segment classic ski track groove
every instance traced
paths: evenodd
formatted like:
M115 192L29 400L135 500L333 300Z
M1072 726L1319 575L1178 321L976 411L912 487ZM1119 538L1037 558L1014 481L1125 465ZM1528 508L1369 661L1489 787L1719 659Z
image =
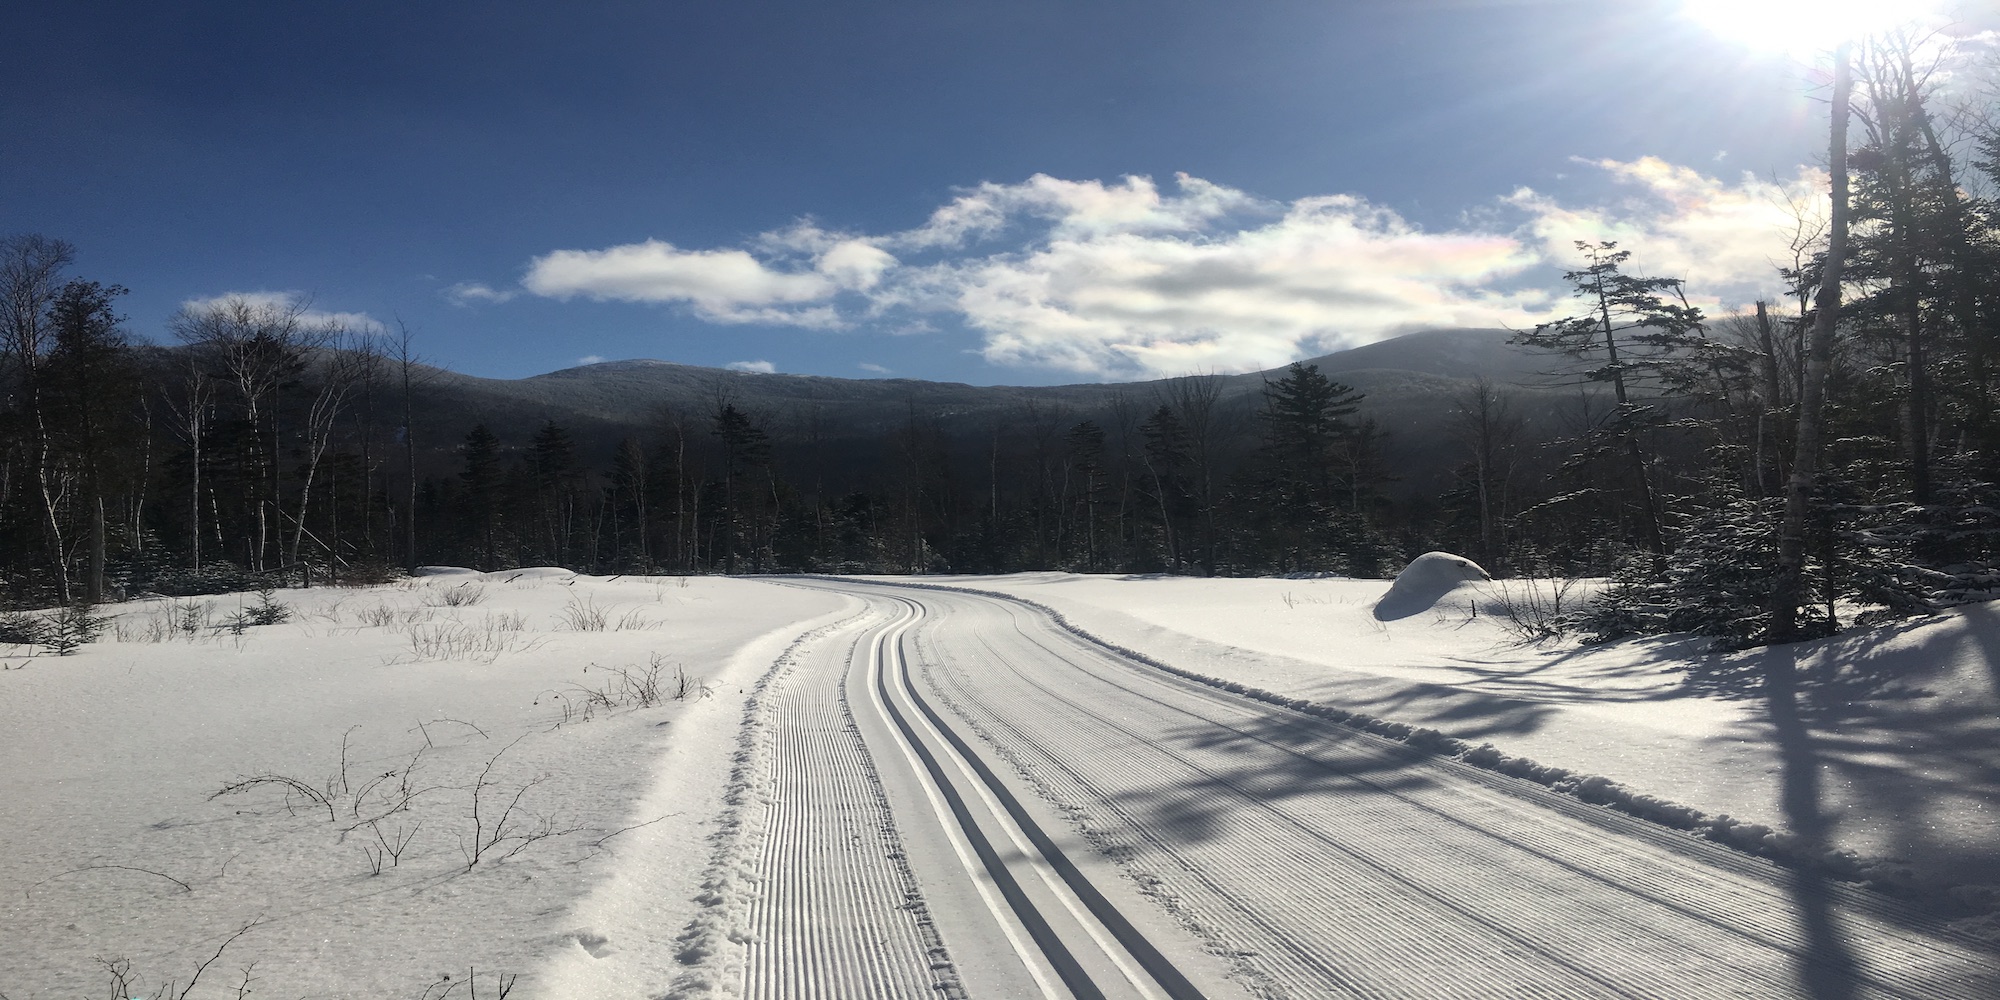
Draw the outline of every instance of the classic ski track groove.
M1805 997L1792 974L1804 943L1782 882L1793 874L1708 844L1546 795L1284 710L1167 676L1063 633L1040 615L1004 598L917 592L932 613L912 629L911 685L920 679L1043 796L1075 818L1095 843L1125 841L1118 863L1152 873L1223 954L1232 955L1251 990L1276 996L1653 997ZM1829 895L1857 958L1854 997L1975 998L2000 995L1991 955L1895 923L1925 924L1889 903L1835 888ZM1238 828L1227 838L1189 838L1148 819L1138 801L1145 792L1169 787L1184 815L1201 811ZM955 636L951 604L997 605L1013 620L1012 635ZM1299 773L1334 786L1301 794L1274 775ZM949 638L977 657L978 672L944 649ZM1157 714L1129 719L1135 703Z
M1674 979L1639 984L1637 991L1541 945L1534 937L1509 926L1506 918L1533 911L1501 891L1478 892L1469 905L1460 903L1361 850L1320 833L1313 823L1261 800L1255 791L1211 773L1179 754L1150 747L1186 769L1189 787L1221 786L1255 804L1293 834L1288 853L1303 860L1316 848L1347 857L1333 877L1292 871L1281 881L1259 878L1257 865L1247 865L1228 852L1190 861L1182 854L1181 864L1252 883L1249 893L1263 892L1266 911L1277 913L1291 908L1292 926L1313 929L1360 911L1380 921L1386 902L1380 895L1356 895L1349 886L1371 879L1387 883L1402 897L1396 901L1400 937L1422 940L1428 927L1431 938L1440 936L1439 915L1465 926L1442 928L1461 935L1458 940L1430 941L1431 948L1396 948L1396 942L1369 942L1366 948L1406 954L1406 968L1419 971L1421 979L1404 987L1413 992L1437 984L1439 966L1450 956L1494 945L1478 938L1481 930L1500 942L1500 948L1532 954L1541 960L1515 970L1524 979L1544 964L1569 971L1579 982L1562 988L1540 983L1524 994L1489 992L1481 995L1646 997L1675 991ZM1329 986L1357 995L1367 995L1337 969L1330 945L1315 947L1297 935L1280 932L1279 943L1294 955L1311 957L1311 971L1324 978L1304 978L1296 971L1275 976L1310 995ZM1141 768L1158 762L1099 746L1095 760ZM1268 822L1246 836L1264 844L1281 844L1286 834ZM1617 935L1605 934L1586 946L1609 947L1619 942ZM1636 937L1665 939L1642 927L1626 926ZM1497 991L1504 987L1479 981L1465 983L1466 987ZM1684 996L1736 995L1740 980L1726 993L1677 993ZM1044 697L1060 697L1051 689L1029 682ZM1054 757L1045 743L1035 747L1043 756ZM1290 905L1318 903L1323 897L1340 905ZM1263 920L1265 929L1280 926L1277 921ZM1661 949L1655 959L1671 954ZM1136 738L1128 729L1112 727Z
M1045 954L1059 966L1073 969L1063 977L1078 996L1099 997L1106 982L1093 980L1069 959L1070 944L1092 948L1116 970L1119 990L1128 987L1144 1000L1206 1000L1206 995L1082 873L1051 836L1031 817L988 765L924 698L912 678L900 650L900 637L924 622L928 610L919 602L900 596L892 598L912 611L911 626L899 630L896 656L884 658L883 672L875 679L887 698L891 659L896 665L897 689L923 719L909 719L889 700L896 724L914 744L919 726L952 748L946 752L972 792L984 802L994 817L995 830L1014 844L1027 869L1050 888L1058 900L1055 909L1070 914L1083 938L1066 941L1043 935ZM1015 910L1023 920L1047 932L1046 920L1023 898L1016 895ZM953 784L930 750L920 750L930 765L932 775L946 784ZM988 866L997 878L1010 882L1016 877L999 870L1005 867L987 846ZM965 827L977 839L987 836Z
M1244 960L1248 954L1229 942L1244 936L1218 933L1217 927L1241 922L1253 925L1270 941L1278 942L1300 961L1311 965L1324 981L1341 983L1353 996L1369 995L1298 942L1203 871L1172 843L1139 824L1125 809L1083 775L1050 753L1046 746L1004 718L974 709L945 691L965 692L956 675L932 669L927 662L921 676L941 693L940 701L967 722L969 727L1011 765L1046 800L1068 813L1084 837L1104 855L1117 859L1140 889L1176 916L1181 924L1208 944L1210 951L1224 958L1250 991L1260 996L1281 996L1269 971ZM1222 903L1222 914L1213 905L1189 907L1185 898L1161 893L1165 881L1133 865L1128 842L1139 839L1172 861L1176 870ZM1077 817L1073 802L1098 802L1115 813L1125 824L1119 831L1091 825ZM1042 768L1024 761L1017 747L1032 750ZM996 726L1015 744L993 734Z
M846 697L844 679L858 648L884 626L878 623L855 630L844 659L824 651L798 666L798 674L774 697L766 836L755 868L763 882L750 907L751 940L746 944L745 995L758 1000L819 1000L825 998L923 998L964 996L949 956L930 921L906 858L872 756L860 735Z
M1558 828L1531 825L1500 837L1461 817L1468 804L1463 790L1447 791L1443 803L1461 815L1424 803L1416 794L1404 794L1360 776L1344 776L1416 807L1477 840L1491 840L1500 851L1523 850L1538 860L1620 892L1638 897L1641 903L1662 907L1682 919L1758 945L1795 953L1802 945L1795 935L1761 929L1725 919L1732 907L1715 905L1723 895L1749 895L1751 905L1739 908L1755 913L1783 913L1784 896L1773 886L1722 882L1684 866L1670 869L1647 863L1645 857L1618 850L1615 842L1595 844L1600 850L1581 862L1562 858L1563 852L1576 853L1573 839L1547 836ZM1928 954L1931 945L1891 927L1870 928L1878 952L1875 970L1867 970L1862 984L1879 995L1923 998L1953 995L1939 992L1942 967ZM1587 897L1573 899L1587 917L1623 925L1616 932L1594 935L1599 940L1578 942L1587 957L1593 949L1621 946L1629 952L1638 940L1651 939L1659 949L1655 956L1666 958L1686 954L1682 943L1662 933L1658 911L1641 911L1635 918ZM1781 995L1786 987L1745 965L1702 991L1685 977L1692 973L1713 972L1706 966L1663 970L1653 982L1641 984L1640 996L1738 996L1748 982L1764 979L1764 987L1754 995ZM1228 707L1226 699L1205 698L1198 713L1100 676L1096 678L1125 692L1207 724L1218 725L1279 754L1325 767L1312 756L1241 730L1212 717L1216 707ZM1541 917L1547 912L1540 907L1520 908L1538 884L1523 884L1512 891L1482 881L1471 886L1487 905L1512 906L1518 916ZM1524 937L1498 924L1492 928L1531 950L1542 951L1537 941L1554 940L1579 928L1568 920ZM1329 847L1344 850L1387 875L1392 872L1392 859L1314 835ZM1505 870L1501 855L1491 855L1481 868L1488 879ZM1425 890L1418 881L1396 877L1398 882L1443 901L1444 886ZM1080 709L1082 704L1043 684L1033 684L1041 698L1062 698ZM1481 844L1458 840L1460 849L1435 859L1442 863L1453 853L1476 855ZM1021 631L1022 638L1057 656L1062 655L1034 636ZM1204 781L1215 782L1213 774L1183 760ZM1585 973L1583 962L1557 959L1561 965ZM1318 828L1332 830L1338 818L1327 814ZM1129 673L1123 663L1104 655L1101 660ZM1137 673L1127 680L1156 681L1149 673ZM1608 875L1602 872L1607 861L1622 862ZM1315 829L1309 821L1292 820L1302 830ZM1181 685L1162 685L1164 691L1187 692ZM1685 838L1678 846L1707 847ZM1712 849L1730 861L1739 860L1727 851ZM1290 812L1259 802L1262 807L1282 814ZM1623 987L1608 983L1618 996L1626 994ZM1637 970L1628 967L1620 971L1628 979ZM1127 736L1139 740L1138 734L1117 726ZM1405 866L1420 873L1423 865Z

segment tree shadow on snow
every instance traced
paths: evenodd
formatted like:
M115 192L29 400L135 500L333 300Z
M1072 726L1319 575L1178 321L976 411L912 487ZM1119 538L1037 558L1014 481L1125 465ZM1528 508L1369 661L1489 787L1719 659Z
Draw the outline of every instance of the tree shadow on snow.
M1415 685L1373 695L1356 696L1350 692L1330 701L1359 714L1442 730L1455 737L1473 742L1536 733L1553 720L1559 710L1538 700L1511 699L1463 689L1429 685Z
M1930 618L1821 643L1814 647L1782 646L1735 658L1737 671L1754 668L1760 680L1756 694L1766 707L1765 720L1789 776L1795 757L1802 763L1806 754L1839 794L1819 790L1821 807L1829 810L1829 836L1838 832L1840 815L1847 805L1889 827L1892 858L1915 865L1934 880L1945 877L1958 884L2000 885L2000 843L1971 834L1942 814L1939 805L1957 800L1986 816L2000 815L2000 719L1995 718L1991 694L1958 688L1972 679L1953 673L1952 664L1971 658L2000 673L2000 621L1948 629L1942 619ZM2000 691L2000 676L1990 682Z
M1820 781L1821 763L1815 740L1799 706L1795 645L1772 650L1762 657L1767 714L1782 762L1780 804L1787 826L1802 839L1810 854L1822 853L1830 844L1831 820L1824 806ZM1797 956L1796 970L1800 985L1813 1000L1847 1000L1856 994L1855 961L1851 947L1834 921L1831 887L1824 876L1808 869L1791 869L1786 873L1805 941L1805 950Z
M1954 798L1978 800L1987 816L2000 806L2000 730L1987 699L1938 697L1932 687L1950 681L1948 667L1963 653L1962 644L1976 643L1989 670L2000 656L1995 629L1927 629L1939 620L1927 619L1817 644L1791 644L1718 660L1718 668L1702 681L1709 693L1759 700L1763 710L1756 732L1731 734L1730 739L1769 738L1778 758L1780 818L1808 857L1833 849L1847 808L1886 824L1894 861L1911 863L1928 882L2000 885L2000 845L1957 828L1938 811L1941 803ZM1835 920L1829 877L1818 871L1790 869L1785 873L1806 942L1797 964L1800 987L1815 1000L1843 1000L1856 995L1854 953Z
M1362 675L1318 682L1297 692L1299 696L1318 703L1334 705L1364 715L1445 730L1457 738L1478 741L1536 733L1554 721L1561 701L1592 701L1580 692L1573 696L1525 683L1513 689L1524 692L1525 697L1510 697L1459 685L1413 682Z
M1312 800L1353 799L1357 796L1405 794L1434 784L1429 777L1410 768L1421 755L1393 745L1383 752L1376 742L1353 732L1276 711L1225 726L1201 722L1161 733L1160 742L1180 752L1196 773L1163 773L1139 779L1109 796L1141 826L1180 844L1198 844L1240 835L1243 823L1268 808L1321 808Z
M1858 702L1918 699L1930 694L1924 682L1936 660L1911 651L1903 639L1939 625L1939 618L1921 618L1868 629L1809 644L1819 651L1812 664L1795 671L1794 693L1802 713L1809 717L1845 712ZM1714 652L1683 659L1683 691L1700 695L1743 700L1764 700L1768 673L1765 659L1774 652L1768 648L1742 653ZM1898 649L1893 656L1880 651L1891 644ZM1788 660L1797 660L1797 652L1786 653Z
M1680 658L1695 665L1687 682L1606 693L1571 676L1541 677L1542 667L1473 669L1478 685L1511 684L1519 699L1450 685L1364 679L1319 685L1310 696L1375 716L1438 727L1466 739L1535 731L1552 722L1556 702L1665 701L1692 693L1755 702L1759 717L1725 739L1753 738L1770 746L1777 760L1778 820L1810 848L1837 845L1843 814L1850 806L1891 827L1894 855L1959 884L2000 884L2000 838L1967 836L1937 815L1936 804L1952 796L1983 801L1986 815L2000 814L2000 726L1989 694L1957 698L1950 664L1971 662L2000 692L2000 605L1964 613L1988 618L1961 628L1937 628L1933 617L1828 640L1738 654ZM1201 773L1136 776L1115 798L1136 824L1186 845L1243 836L1266 806L1282 811L1352 810L1358 823L1382 797L1415 798L1436 785L1421 755L1274 707L1225 727L1197 724L1166 734ZM1848 1000L1870 991L1855 980L1861 963L1843 928L1839 891L1827 872L1793 868L1776 876L1792 901L1802 938L1792 966L1798 994L1816 1000ZM1623 658L1610 671L1639 670ZM1894 910L1876 916L1899 921Z

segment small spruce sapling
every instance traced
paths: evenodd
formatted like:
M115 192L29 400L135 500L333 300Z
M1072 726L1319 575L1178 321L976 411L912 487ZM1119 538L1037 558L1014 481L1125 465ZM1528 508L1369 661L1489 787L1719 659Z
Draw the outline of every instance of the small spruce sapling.
M65 608L47 622L42 643L58 655L69 655L82 645L95 641L111 621L109 617L96 615L92 606L80 603Z

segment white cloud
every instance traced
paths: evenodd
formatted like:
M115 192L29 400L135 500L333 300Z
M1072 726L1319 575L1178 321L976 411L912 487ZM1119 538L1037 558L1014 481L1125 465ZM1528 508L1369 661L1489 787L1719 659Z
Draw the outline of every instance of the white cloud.
M1183 173L1176 175L1179 196L1163 196L1150 177L1126 176L1119 185L1106 185L1100 181L1070 181L1039 174L1020 184L1006 185L988 182L961 194L950 203L936 210L923 226L886 238L889 244L917 248L956 247L974 239L992 236L1004 229L1012 218L1027 217L1051 221L1053 239L1074 239L1123 233L1188 232L1235 212L1267 210L1272 206L1248 195Z
M884 366L878 364L866 362L856 364L858 369L876 374L890 374L892 370Z
M732 370L749 373L766 374L776 373L776 367L772 362L765 360L754 360L752 361L736 361L728 363L725 367Z
M840 287L832 278L818 272L790 272L773 269L745 250L681 250L663 241L651 240L599 250L559 250L532 260L522 284L530 293L564 300L577 296L598 300L690 304L700 317L722 323L763 323L820 326L839 326L839 317L831 308L802 306L824 300Z
M498 304L508 302L520 294L513 290L497 290L482 282L464 281L453 285L443 290L442 294L455 305L468 306L478 303L489 303Z
M298 323L310 326L337 326L351 332L376 334L386 332L386 325L364 312L331 311L312 309L310 297L298 291L227 292L212 296L190 298L182 301L182 308L191 312L205 311L237 301L255 311L278 315L293 314Z
M898 262L893 255L867 242L857 239L847 239L831 246L815 260L815 269L841 288L865 292L879 284L884 274L897 266Z
M1472 233L1426 233L1394 214L1351 196L1329 196L1296 201L1275 221L1251 228L1193 234L1114 232L1050 241L1026 253L999 255L959 268L942 282L956 291L955 304L968 323L987 334L982 353L989 361L1110 374L1173 374L1199 369L1234 370L1272 366L1311 353L1358 345L1425 326L1486 326L1526 322L1539 313L1547 295L1538 291L1504 293L1488 287L1536 262L1512 237Z
M1547 195L1522 188L1506 200L1529 215L1526 232L1550 261L1567 267L1580 264L1573 242L1613 241L1634 254L1628 269L1635 273L1683 278L1691 301L1710 309L1738 307L1782 293L1777 266L1793 264L1791 245L1803 227L1808 236L1818 231L1827 209L1827 177L1821 169L1800 167L1789 178L1765 179L1746 172L1731 182L1651 157L1633 161L1578 161L1605 172L1631 194L1608 205L1570 207Z
M1183 173L1165 190L1146 177L1077 182L1038 174L1018 184L987 183L962 191L916 228L881 235L828 230L809 219L754 237L740 248L684 249L656 240L595 250L561 250L533 259L522 287L538 295L681 305L710 322L774 324L921 335L955 324L979 336L978 353L991 363L1115 377L1255 369L1427 327L1532 325L1570 307L1559 274L1576 264L1575 240L1613 240L1634 252L1633 271L1684 278L1698 305L1732 306L1776 290L1775 261L1790 261L1795 204L1808 215L1823 206L1823 177L1808 168L1782 180L1724 179L1655 159L1575 161L1617 182L1619 197L1589 206L1526 188L1476 207L1455 227L1430 231L1358 196L1340 193L1277 203ZM739 371L773 371L766 362L738 362Z
M593 354L584 356L577 359L577 364L586 366L603 363L606 359L605 357Z

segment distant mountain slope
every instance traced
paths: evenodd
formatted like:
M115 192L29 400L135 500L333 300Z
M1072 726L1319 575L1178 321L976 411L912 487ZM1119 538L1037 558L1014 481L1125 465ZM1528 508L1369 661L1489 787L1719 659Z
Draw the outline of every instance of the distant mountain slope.
M1164 380L1129 383L1086 383L1052 386L987 386L905 379L851 379L823 376L748 373L654 360L627 360L592 364L517 380L486 379L440 371L428 391L441 399L448 397L479 410L546 411L623 423L636 422L666 405L706 412L723 397L746 409L769 412L814 405L824 410L879 414L879 420L901 420L909 406L967 416L1030 402L1086 410L1103 406L1119 394L1152 399ZM1405 391L1414 387L1410 379L1362 374L1370 372L1412 373L1456 382L1484 375L1502 384L1527 382L1542 365L1536 356L1506 343L1507 330L1453 329L1423 332L1307 360L1325 373L1365 391L1377 386ZM1268 378L1282 377L1282 368L1225 377L1225 396L1256 392ZM1417 384L1438 389L1438 382L1419 380Z
M1375 343L1308 360L1329 375L1372 369L1416 372L1452 378L1469 379L1483 375L1499 383L1531 381L1548 366L1542 356L1507 343L1513 332L1502 329L1451 329L1420 332Z
M622 436L646 433L669 410L703 420L723 398L761 417L781 434L812 424L819 440L858 446L906 423L913 411L968 439L1019 423L1030 412L1063 412L1067 421L1095 419L1104 424L1116 398L1125 397L1143 413L1155 407L1164 382L1088 383L1053 386L985 386L906 379L856 379L784 374L756 374L652 360L625 360L588 365L515 380L487 379L434 369L421 394L415 421L429 449L448 453L475 423L485 422L508 446L521 447L540 424L552 419L568 428L594 463ZM1481 374L1501 384L1530 425L1546 424L1573 394L1529 386L1545 361L1507 343L1507 330L1451 329L1422 332L1312 359L1322 371L1367 395L1361 410L1390 433L1389 445L1406 474L1429 483L1440 471L1453 401ZM1282 377L1283 368L1223 377L1223 403L1239 413L1250 409L1266 379Z

